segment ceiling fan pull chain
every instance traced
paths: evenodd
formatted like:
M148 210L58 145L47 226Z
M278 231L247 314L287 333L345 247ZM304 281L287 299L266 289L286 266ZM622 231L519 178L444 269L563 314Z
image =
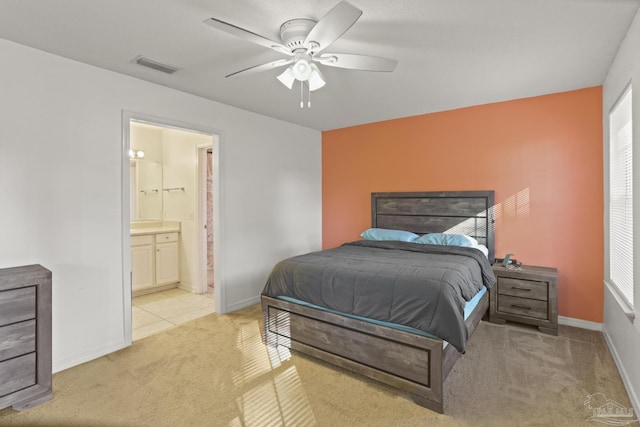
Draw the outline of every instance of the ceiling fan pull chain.
M311 99L311 92L309 84L307 87L308 87L308 108L311 108L311 102L310 97Z
M300 94L301 98L300 103L300 108L304 108L303 93L303 86L304 84L301 80L300 82Z

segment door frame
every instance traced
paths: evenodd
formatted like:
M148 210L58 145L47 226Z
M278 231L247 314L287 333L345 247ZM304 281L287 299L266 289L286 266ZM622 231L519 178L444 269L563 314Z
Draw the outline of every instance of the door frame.
M170 128L212 136L211 148L213 152L214 166L214 184L213 188L214 206L214 261L215 286L214 290L215 312L221 314L226 312L223 272L223 254L219 251L222 234L222 229L221 225L224 221L220 207L222 198L221 171L222 166L221 157L221 143L224 134L219 130L171 119L156 116L144 113L122 110L122 140L121 163L121 222L122 256L123 276L122 280L123 292L123 333L126 347L132 344L132 306L130 228L130 161L129 157L130 141L130 122L135 121L166 128ZM204 259L205 277L199 274L200 284L204 283L206 290L206 253L204 257L199 257L198 264ZM202 271L203 266L199 265L198 272ZM197 218L198 225L202 219ZM198 165L195 171L199 171ZM199 206L196 212L200 211Z
M199 231L198 235L199 273L200 277L205 279L200 282L199 292L203 293L208 292L208 267L207 258L208 254L207 227L207 200L206 196L207 184L207 152L212 149L213 193L214 200L213 213L213 219L218 218L219 213L215 195L216 187L216 180L220 178L218 172L219 168L218 158L215 158L217 139L214 135L212 143L200 144L196 147L198 179L197 181L198 195L197 226ZM212 249L214 254L214 296L217 280L217 274L215 262L216 244L216 226L214 220L214 240Z

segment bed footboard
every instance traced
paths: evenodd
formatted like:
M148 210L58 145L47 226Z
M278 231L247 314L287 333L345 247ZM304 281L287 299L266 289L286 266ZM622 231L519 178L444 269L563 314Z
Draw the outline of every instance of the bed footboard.
M262 307L264 319L264 340L267 345L276 346L281 345L373 379L408 393L417 404L438 412L443 413L444 352L442 340L430 338L304 306L262 295Z

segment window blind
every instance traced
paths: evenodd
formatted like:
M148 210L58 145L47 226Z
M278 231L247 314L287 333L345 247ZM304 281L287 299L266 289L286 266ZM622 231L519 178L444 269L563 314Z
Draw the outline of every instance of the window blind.
M610 281L633 308L633 208L632 175L633 171L632 158L632 91L630 85L618 102L611 111L609 116L610 132L610 157L609 172L610 176L609 191L609 241Z

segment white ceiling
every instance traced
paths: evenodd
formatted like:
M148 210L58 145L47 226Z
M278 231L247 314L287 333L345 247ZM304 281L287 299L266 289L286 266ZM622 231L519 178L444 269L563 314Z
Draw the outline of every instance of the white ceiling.
M364 54L398 59L399 64L393 73L364 72L320 66L328 84L312 94L312 107L301 109L298 85L291 91L275 80L281 69L230 78L223 76L241 69L284 57L276 52L232 36L203 24L203 20L212 16L279 42L279 27L285 21L295 18L319 19L336 4L337 0L0 0L0 37L52 53L191 93L230 105L315 129L326 130L492 102L590 87L602 84L612 60L640 4L640 0L348 0L351 4L363 10L362 18L326 51ZM168 75L130 63L139 54L181 68L179 72Z

